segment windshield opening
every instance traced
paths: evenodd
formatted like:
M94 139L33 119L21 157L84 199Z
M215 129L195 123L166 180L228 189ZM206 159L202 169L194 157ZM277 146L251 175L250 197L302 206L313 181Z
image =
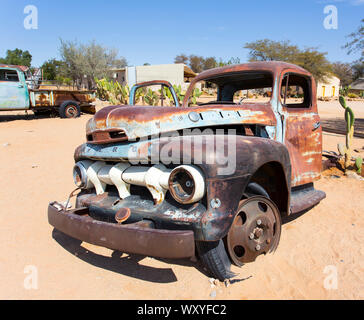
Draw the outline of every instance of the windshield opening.
M198 81L189 99L189 106L200 106L212 104L228 104L241 105L245 103L266 103L270 102L272 96L273 80L273 76L271 72L255 71L247 71L243 72L226 74Z

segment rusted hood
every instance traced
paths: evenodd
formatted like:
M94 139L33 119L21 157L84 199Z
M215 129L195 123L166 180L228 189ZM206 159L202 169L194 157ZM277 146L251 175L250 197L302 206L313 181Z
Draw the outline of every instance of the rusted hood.
M177 130L216 126L218 125L249 124L258 124L272 126L276 125L276 120L270 104L251 104L247 103L241 106L231 105L225 105L181 108L173 107L131 106L112 106L106 107L97 112L92 119L89 120L86 127L87 135L89 136L96 132L122 130L127 138L130 140L162 133L172 132Z

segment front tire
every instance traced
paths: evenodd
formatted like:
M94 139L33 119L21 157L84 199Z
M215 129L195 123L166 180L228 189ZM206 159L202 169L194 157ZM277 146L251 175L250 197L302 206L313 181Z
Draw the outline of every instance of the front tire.
M225 238L217 241L208 242L200 241L196 242L197 251L202 262L211 276L221 281L234 277L236 274L231 271L231 263L241 266L245 263L254 261L258 255L267 253L275 250L279 242L281 230L281 220L279 211L273 202L267 197L268 193L259 185L255 183L250 183L246 189L247 199L241 201L228 234ZM252 229L252 224L256 224L256 220L259 220L261 230L255 230L253 239L251 239ZM249 210L252 212L246 212L249 219L247 224L242 218L240 213ZM255 200L257 205L252 205ZM267 213L267 217L263 216ZM263 202L263 208L261 208Z
M221 281L234 277L236 274L231 271L231 262L227 254L223 240L209 242L205 241L200 241L196 242L196 245L199 256L203 264L211 276Z

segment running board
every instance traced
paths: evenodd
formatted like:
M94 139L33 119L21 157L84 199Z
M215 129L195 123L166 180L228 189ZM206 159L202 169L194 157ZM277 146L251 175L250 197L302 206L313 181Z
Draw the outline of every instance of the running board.
M307 184L309 185L302 186L295 188L291 191L291 199L290 214L295 214L311 208L316 205L322 200L327 197L326 196L325 192L315 189L312 184Z

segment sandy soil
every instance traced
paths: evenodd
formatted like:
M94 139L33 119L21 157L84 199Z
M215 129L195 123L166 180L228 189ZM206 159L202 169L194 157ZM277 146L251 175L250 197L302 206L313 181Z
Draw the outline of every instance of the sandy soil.
M48 224L46 212L50 200L64 200L74 187L72 176L73 152L76 146L84 142L86 121L92 116L86 115L74 120L65 120L57 118L43 118L25 117L23 112L0 113L0 160L0 299L291 299L364 299L364 223L362 218L364 203L364 182L351 178L326 175L316 184L317 188L325 191L328 197L313 209L296 219L284 224L280 244L275 254L259 258L255 263L247 265L240 269L234 267L234 271L240 273L229 287L222 284L212 286L200 265L189 260L173 261L123 254L77 241L57 232ZM320 111L324 117L342 117L342 110L337 102L321 102ZM324 133L324 149L336 151L337 143L343 141L345 137ZM27 281L29 266L36 267L38 278L38 289L26 289L24 285ZM337 270L338 289L325 289L325 279ZM364 105L359 103L351 103L358 118L364 118ZM364 139L355 139L355 148L364 148Z

